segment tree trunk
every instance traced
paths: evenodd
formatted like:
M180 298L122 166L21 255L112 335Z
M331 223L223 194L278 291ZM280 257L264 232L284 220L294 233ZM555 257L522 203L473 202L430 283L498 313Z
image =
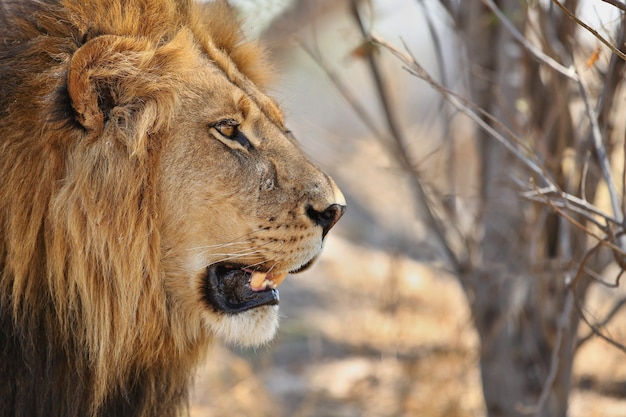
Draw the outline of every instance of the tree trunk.
M573 306L573 295L566 291L564 265L574 255L576 239L580 239L560 217L522 201L512 180L515 175L524 173L523 166L502 145L482 131L476 131L476 144L480 158L481 208L477 221L481 231L477 244L478 260L469 272L460 277L465 288L481 343L480 364L485 402L489 417L532 416L566 417L578 317ZM561 139L573 140L567 106L557 108L561 111L548 133L544 131L543 113L530 114L530 118L520 122L517 106L520 100L532 100L525 93L524 77L546 89L539 77L539 67L524 67L524 51L481 1L460 2L459 25L470 63L468 80L471 100L514 131L535 131L545 133L547 156L556 160L559 172L562 154L568 144ZM517 0L500 0L499 7L522 32L527 14L524 3ZM550 389L543 390L548 382ZM558 94L566 94L567 88ZM545 99L545 90L540 98Z

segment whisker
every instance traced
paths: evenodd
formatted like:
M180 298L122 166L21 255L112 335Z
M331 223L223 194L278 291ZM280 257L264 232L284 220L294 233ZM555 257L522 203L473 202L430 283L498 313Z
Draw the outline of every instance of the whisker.
M218 249L237 246L240 245L248 245L253 242L249 240L247 241L235 242L219 244L199 246L187 249L190 251L203 250L215 249Z
M235 262L247 258L251 258L245 261L239 263L245 263L247 268L253 268L265 265L269 267L268 272L274 271L283 259L283 254L272 251L267 252L266 247L279 244L276 241L266 240L261 243L253 238L255 234L265 229L263 228L258 228L240 236L228 242L218 244L198 246L187 250L197 252L194 257L197 261L206 258L205 262L210 260L210 263ZM258 259L258 262L250 263L253 259Z
M261 231L265 230L265 228L258 228L250 231L233 239L229 242L226 243L237 243L243 241L245 241L242 239L246 238L246 239ZM249 242L251 240L245 240Z
M249 239L249 237L258 232L264 230L264 228L259 228L253 230L238 237L228 242L211 245L205 245L191 248L187 249L190 251L201 250L206 250L233 246L249 244L253 243L253 240Z
M229 261L235 260L247 257L256 256L260 255L262 252L255 250L253 251L243 252L236 254L214 254L217 256L221 256L221 258L217 258L217 259L212 261L212 263L226 262Z

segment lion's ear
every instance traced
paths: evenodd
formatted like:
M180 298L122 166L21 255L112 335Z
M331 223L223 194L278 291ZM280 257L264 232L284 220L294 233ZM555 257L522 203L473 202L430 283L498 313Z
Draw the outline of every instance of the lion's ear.
M99 132L103 130L111 110L115 107L121 105L121 85L125 77L136 72L136 68L131 57L141 52L143 45L138 44L131 39L112 35L106 35L97 37L87 42L76 51L71 59L68 72L67 87L72 106L74 110L77 121L87 130Z

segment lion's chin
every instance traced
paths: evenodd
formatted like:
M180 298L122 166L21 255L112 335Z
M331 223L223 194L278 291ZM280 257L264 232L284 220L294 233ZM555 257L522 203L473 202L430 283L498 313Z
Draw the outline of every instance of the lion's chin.
M212 312L206 312L211 317L206 317L205 322L211 333L219 339L227 344L243 346L259 346L267 343L272 340L277 331L279 319L278 305L267 305L248 310L237 314L228 314Z

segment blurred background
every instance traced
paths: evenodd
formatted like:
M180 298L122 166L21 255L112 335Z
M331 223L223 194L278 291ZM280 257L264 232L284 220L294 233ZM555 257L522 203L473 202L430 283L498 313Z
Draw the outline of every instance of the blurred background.
M288 124L307 154L336 180L349 201L346 215L329 235L322 258L307 272L289 277L280 287L282 320L277 338L267 347L247 349L217 345L198 374L190 406L192 417L229 416L349 417L354 416L626 416L626 321L619 309L626 303L621 279L624 173L623 60L618 51L624 49L623 5L620 1L412 0L232 0L245 19L245 33L268 46L277 76L270 92L286 113Z

